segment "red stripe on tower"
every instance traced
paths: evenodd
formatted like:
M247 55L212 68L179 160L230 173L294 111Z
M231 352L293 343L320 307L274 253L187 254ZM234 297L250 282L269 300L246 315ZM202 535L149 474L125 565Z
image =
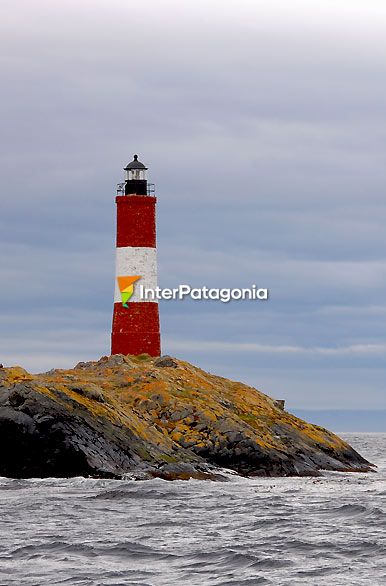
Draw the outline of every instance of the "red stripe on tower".
M127 354L138 355L144 353L154 356L159 356L161 352L160 343L160 329L158 303L153 301L142 301L139 294L139 284L154 290L157 285L156 232L156 197L151 195L146 176L147 168L134 155L134 160L125 167L125 183L118 186L120 195L116 196L117 212L116 258L116 275L111 350L111 354Z

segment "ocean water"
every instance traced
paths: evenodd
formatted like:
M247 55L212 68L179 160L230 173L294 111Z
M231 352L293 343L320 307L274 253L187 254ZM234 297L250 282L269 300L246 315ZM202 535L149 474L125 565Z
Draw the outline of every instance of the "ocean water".
M0 479L0 585L157 586L184 585L188 586L317 585L386 585L386 434L343 434L351 444L379 467L377 474L326 473L320 478L231 479L226 484L201 481L169 482L157 479L150 481L72 479L20 480Z

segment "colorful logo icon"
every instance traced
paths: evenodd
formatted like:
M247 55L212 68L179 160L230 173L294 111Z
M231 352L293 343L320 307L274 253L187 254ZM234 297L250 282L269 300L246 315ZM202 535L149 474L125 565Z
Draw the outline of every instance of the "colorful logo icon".
M122 300L123 307L128 308L128 302L132 296L134 292L134 283L139 280L142 276L118 276L117 278Z

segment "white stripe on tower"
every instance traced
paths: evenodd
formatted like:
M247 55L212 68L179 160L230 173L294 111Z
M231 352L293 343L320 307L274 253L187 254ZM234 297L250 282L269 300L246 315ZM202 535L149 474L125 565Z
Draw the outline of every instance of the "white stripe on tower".
M129 302L138 302L143 301L140 299L139 284L146 288L155 289L157 286L157 253L156 248L146 247L120 247L116 249L116 277L114 303L121 303L121 294L118 285L117 277L122 276L141 276L141 278L134 286L134 293Z

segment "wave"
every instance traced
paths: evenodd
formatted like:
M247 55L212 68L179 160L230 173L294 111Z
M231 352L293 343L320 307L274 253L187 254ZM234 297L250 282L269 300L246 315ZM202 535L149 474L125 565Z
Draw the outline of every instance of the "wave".
M343 518L358 517L364 520L375 522L384 523L386 522L386 514L383 510L378 507L374 507L368 506L361 504L355 503L357 504L345 504L338 507L333 508L329 509L324 509L321 513L327 515L331 517L336 518L342 517Z
M101 556L121 556L127 558L139 559L150 558L157 560L164 560L179 557L170 553L157 550L149 546L135 542L127 541L109 545L92 545L81 543L71 543L60 541L51 542L24 546L17 548L11 552L8 557L15 559L33 559L40 556L45 557L54 554L62 554L93 558Z
M164 492L160 490L139 488L132 488L128 489L108 490L88 498L99 500L117 500L117 501L133 499L144 500L156 500L160 499L165 500L175 500L181 498L181 493L176 491Z
M224 582L218 582L216 586L253 586L261 584L273 584L273 582L266 578L262 576L255 576L257 577L249 578L232 580L228 580Z

